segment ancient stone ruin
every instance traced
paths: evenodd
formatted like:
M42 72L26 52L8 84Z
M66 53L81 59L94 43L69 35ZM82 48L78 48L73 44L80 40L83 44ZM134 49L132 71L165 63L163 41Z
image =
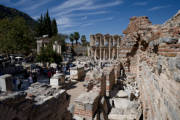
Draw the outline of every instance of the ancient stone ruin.
M0 120L82 120L160 120L180 120L180 38L180 10L178 13L162 25L153 25L146 16L138 17L132 17L126 30L123 31L124 36L114 35L116 36L98 34L90 36L91 40L90 56L83 58L77 58L75 63L76 67L71 69L70 80L76 79L77 83L72 84L77 86L62 89L61 84L65 82L65 77L62 75L57 75L52 78L51 81L52 86L40 83L36 83L31 85L28 90L21 92L3 91L0 95ZM2 77L2 81L6 81L6 79Z
M90 37L91 41L90 39L90 44L91 48L90 49L89 56L93 57L96 60L108 60L117 59L119 54L118 55L119 48L120 50L119 44L120 46L120 41L122 37L123 36L116 35L112 36L108 34L104 35L103 35L99 33L95 35L91 35Z
M21 92L6 93L2 93L0 97L0 109L1 113L0 116L0 120L71 120L71 115L69 111L67 109L69 104L70 96L65 92L67 91L57 88L53 88L50 86L46 84L38 83L36 83L31 85L27 91Z

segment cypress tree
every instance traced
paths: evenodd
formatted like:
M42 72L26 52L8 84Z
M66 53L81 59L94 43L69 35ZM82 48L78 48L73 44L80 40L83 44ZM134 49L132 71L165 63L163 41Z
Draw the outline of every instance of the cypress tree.
M43 17L41 13L41 16L38 20L37 33L38 36L42 36L43 34L43 25L44 27L43 22Z
M45 27L46 35L47 33L50 38L52 35L51 21L48 11L48 9L47 12L45 16L45 25L46 29Z
M52 34L53 36L57 35L58 31L57 24L55 19L53 19L52 22L51 26L52 28Z
M50 18L48 10L47 11L45 15L44 13L44 17L41 13L41 16L38 20L37 33L38 37L42 36L43 35L48 35L50 37L54 36L58 34L58 30L57 26L56 19L51 20L51 18Z

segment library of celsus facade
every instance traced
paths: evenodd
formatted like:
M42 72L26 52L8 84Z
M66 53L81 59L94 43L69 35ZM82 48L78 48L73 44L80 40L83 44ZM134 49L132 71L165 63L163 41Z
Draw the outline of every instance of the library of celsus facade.
M104 35L97 33L99 34L93 35L91 35L90 38L90 47L89 56L93 57L95 61L96 60L104 61L109 60L114 60L118 58L118 52L120 48L119 49L121 38L122 37L118 35L114 35L114 36L108 34Z

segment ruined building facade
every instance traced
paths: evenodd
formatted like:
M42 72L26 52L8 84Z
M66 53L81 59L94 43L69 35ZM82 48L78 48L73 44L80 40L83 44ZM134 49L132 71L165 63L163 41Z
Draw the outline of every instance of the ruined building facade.
M108 34L104 35L100 34L95 34L97 35L91 35L90 38L90 47L89 56L93 57L96 60L104 61L107 60L113 60L118 58L119 57L118 55L119 47L121 39L121 36L117 35L112 36Z
M138 87L140 91L140 100L142 104L143 114L143 120L180 120L180 93L179 95L180 88L180 10L176 15L162 25L152 25L148 18L144 16L142 17L132 17L129 24L127 29L123 32L125 35L121 43L120 48L121 48L120 53L120 59L125 69L128 78L130 73L135 79L138 84Z
M117 36L104 35L98 34L90 36L91 41L90 45L91 47L90 56L94 57L95 60L112 60L118 58L117 60L121 63L126 75L126 79L130 83L135 81L137 83L140 94L140 98L139 99L141 103L143 116L143 120L180 120L180 93L179 95L180 87L180 10L178 13L162 25L154 25L150 22L149 18L145 16L137 17L132 17L128 26L126 30L123 31L124 37ZM105 44L107 40L108 44Z

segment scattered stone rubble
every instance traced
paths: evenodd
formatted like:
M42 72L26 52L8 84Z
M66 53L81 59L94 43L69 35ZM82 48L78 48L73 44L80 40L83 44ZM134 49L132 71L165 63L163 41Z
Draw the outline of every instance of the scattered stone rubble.
M35 83L36 84L32 84L30 88L26 91L20 92L15 92L10 94L4 93L3 92L0 96L0 109L1 113L0 116L0 120L71 120L71 115L67 109L67 108L69 104L70 97L66 92L66 91L61 89L55 88L53 88L47 84Z

